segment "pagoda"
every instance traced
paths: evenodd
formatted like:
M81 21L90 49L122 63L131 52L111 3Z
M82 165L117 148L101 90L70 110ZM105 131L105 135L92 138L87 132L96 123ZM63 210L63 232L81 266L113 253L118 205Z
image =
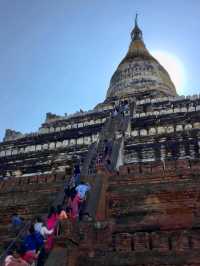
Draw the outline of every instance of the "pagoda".
M200 161L199 157L200 147L200 95L186 96L179 96L173 83L166 69L150 54L143 40L143 34L139 26L136 15L134 28L131 33L131 41L127 53L118 66L111 79L105 100L95 106L93 110L85 112L81 111L70 115L60 116L47 112L46 119L37 132L25 134L8 129L3 140L0 144L0 203L1 211L0 242L4 243L13 238L9 231L9 220L12 213L17 212L27 220L31 219L37 214L44 214L50 205L56 201L62 193L64 184L71 173L73 166L78 163L81 167L81 178L91 184L92 188L88 199L86 208L90 219L86 216L79 224L79 233L72 237L68 223L63 225L63 235L57 239L57 243L48 260L46 265L91 266L179 266L200 266ZM98 159L104 150L105 140L112 144L109 167L103 164L97 165Z

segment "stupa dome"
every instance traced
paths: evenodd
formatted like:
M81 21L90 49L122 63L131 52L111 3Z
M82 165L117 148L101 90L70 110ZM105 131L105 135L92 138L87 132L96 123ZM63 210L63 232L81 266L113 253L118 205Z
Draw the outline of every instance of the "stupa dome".
M143 41L142 32L138 26L136 16L135 26L131 34L131 41L128 52L124 58L119 65L117 69L112 76L107 94L107 98L119 96L133 95L144 94L144 93L149 94L155 97L156 95L161 96L175 96L177 95L175 87L168 73L164 68L149 52L145 46Z

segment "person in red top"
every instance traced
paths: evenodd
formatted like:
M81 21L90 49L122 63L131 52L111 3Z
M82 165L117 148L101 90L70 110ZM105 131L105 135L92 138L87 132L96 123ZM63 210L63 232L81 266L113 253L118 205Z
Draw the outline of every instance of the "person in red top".
M47 229L49 230L56 229L58 221L58 215L54 207L51 207L49 212L46 224L47 225ZM54 244L54 234L52 234L47 236L47 239L45 243L45 248L46 252L50 252L53 248Z
M47 223L46 222L48 230L50 230L56 227L56 226L58 219L58 215L54 207L52 206L50 209L49 214L48 212Z
M19 256L21 256L21 252L19 248L14 247L11 252L11 254L6 257L5 260L4 265L7 266L29 266L29 264L24 260Z
M40 251L36 252L30 250L26 252L22 255L22 259L31 265L34 263L32 262L36 262L39 256L39 252Z
M78 220L79 216L79 208L82 201L83 200L79 197L78 192L77 194L70 197L68 203L68 205L70 209L70 217L73 222L76 222Z

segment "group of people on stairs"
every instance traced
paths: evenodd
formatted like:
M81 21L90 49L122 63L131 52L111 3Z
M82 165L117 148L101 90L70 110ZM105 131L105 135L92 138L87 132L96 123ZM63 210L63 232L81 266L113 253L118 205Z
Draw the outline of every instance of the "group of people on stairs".
M111 116L112 118L116 117L119 113L120 114L124 117L124 116L129 114L129 104L127 100L123 101L122 101L117 105L115 105L113 111L111 112Z
M40 216L36 217L35 221L31 223L29 227L28 232L25 232L18 242L16 242L5 259L5 266L29 266L27 265L35 266L35 265L39 266L43 266L48 256L54 245L54 239L57 234L58 226L60 221L61 221L70 217L63 208L59 204L56 209L52 206L49 211L48 215L44 222ZM12 223L14 220L12 218Z
M68 180L64 189L65 197L62 205L57 206L57 210L53 207L50 208L47 218L44 222L40 216L36 218L35 222L30 225L28 233L25 234L19 243L15 244L9 252L5 259L4 264L6 266L43 266L54 245L55 236L58 235L60 222L67 219L71 220L74 223L81 219L84 213L87 194L91 189L91 185L80 180L81 171L78 163L74 167L72 176ZM105 164L106 168L111 170L112 141L110 140L104 139L103 144L103 150L97 155L95 168L99 164ZM16 213L12 217L13 230L18 234L25 224L24 220ZM111 116L113 118L119 114L127 115L129 110L128 104L126 101L115 107Z
M65 189L65 197L64 201L62 205L58 205L56 209L54 206L50 207L47 218L43 220L41 216L36 217L35 221L29 226L28 231L24 233L20 240L15 243L7 255L4 262L4 266L43 266L49 254L54 247L55 237L59 235L62 231L60 227L62 221L67 219L73 222L73 223L79 220L83 214L86 198L87 192L92 188L89 184L80 181L80 173L81 175L79 164L74 166L73 174L67 182ZM16 213L14 213L11 219L12 226L12 230L15 230L15 237L23 228L26 222Z
M110 140L104 139L103 143L103 147L102 151L98 153L96 160L96 164L97 166L101 166L104 165L108 171L111 171L111 164L112 148L112 141Z
M67 204L70 215L71 220L74 222L78 221L76 220L81 220L84 213L84 211L86 200L86 196L88 191L90 191L91 187L89 183L86 183L82 181L80 181L80 169L78 165L75 165L73 174L67 183L65 187L65 199L67 199Z

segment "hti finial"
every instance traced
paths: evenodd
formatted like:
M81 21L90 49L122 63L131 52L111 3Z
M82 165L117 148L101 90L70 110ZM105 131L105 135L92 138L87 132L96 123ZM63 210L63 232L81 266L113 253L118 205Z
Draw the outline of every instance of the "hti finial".
M137 21L138 23L138 13L136 13L135 20L135 26L139 25L138 24Z
M135 20L135 26L131 33L131 36L132 40L142 40L142 32L139 27L138 24L138 13L136 13Z

